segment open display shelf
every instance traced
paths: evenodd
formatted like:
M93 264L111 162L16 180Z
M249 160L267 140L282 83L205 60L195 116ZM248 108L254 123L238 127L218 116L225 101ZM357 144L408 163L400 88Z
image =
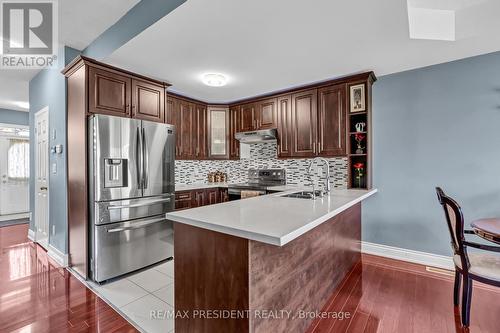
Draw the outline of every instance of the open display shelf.
M348 156L348 188L368 189L372 187L372 161L371 157L372 151L372 130L371 126L372 104L372 85L376 80L375 76L370 75L366 80L349 84L348 89L348 130L347 150ZM351 112L351 87L360 85L364 84L365 111ZM362 127L356 124L365 123ZM356 138L360 139L358 145Z

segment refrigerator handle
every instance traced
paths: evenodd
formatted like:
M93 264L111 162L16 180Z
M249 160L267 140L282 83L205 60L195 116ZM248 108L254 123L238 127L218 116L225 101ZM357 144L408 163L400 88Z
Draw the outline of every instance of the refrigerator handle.
M138 184L138 186L141 190L143 187L143 144L141 132L141 127L138 127L137 132L137 136L136 141L137 139L136 153L137 159L136 157L136 161Z
M148 147L144 127L143 129L142 127L142 132L143 152L143 164L144 162L143 171L143 189L146 189L148 185L149 164Z

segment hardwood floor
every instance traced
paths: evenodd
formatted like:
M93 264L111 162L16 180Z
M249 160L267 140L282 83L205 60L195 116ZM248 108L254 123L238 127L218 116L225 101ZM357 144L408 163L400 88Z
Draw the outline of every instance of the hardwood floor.
M476 283L473 294L470 330L461 329L459 314L452 304L452 275L446 271L439 273L427 271L424 266L363 254L362 258L330 299L324 311L349 313L350 317L342 320L330 318L315 321L308 333L331 333L416 332L449 332L498 333L500 325L500 289ZM128 322L69 273L50 260L44 250L27 239L27 224L0 228L0 332L138 332Z
M345 332L360 333L381 332L385 333L434 332L438 333L453 332L492 333L500 332L500 289L476 283L474 287L471 314L471 326L467 331L460 326L459 311L454 308L452 299L453 285L453 277L448 270L437 273L427 271L424 266L363 254L362 259L345 279L341 287L330 299L324 311L349 313L351 318L341 320L332 318L318 320L309 328L309 333L341 333Z
M27 224L0 228L0 332L38 333L53 332L138 332L126 320L64 269L51 261L44 250L27 239Z

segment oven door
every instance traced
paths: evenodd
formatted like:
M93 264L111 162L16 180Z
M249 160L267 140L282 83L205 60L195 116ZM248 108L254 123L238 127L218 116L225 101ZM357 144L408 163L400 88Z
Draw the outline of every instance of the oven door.
M228 188L228 191L229 201L231 201L243 199L258 196L267 194L265 190L248 188L243 189L241 188Z

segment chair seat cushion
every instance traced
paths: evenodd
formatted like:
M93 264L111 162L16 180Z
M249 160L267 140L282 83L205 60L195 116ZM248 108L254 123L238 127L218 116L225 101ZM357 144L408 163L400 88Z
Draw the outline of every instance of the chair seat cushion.
M500 254L493 253L470 252L468 255L470 266L469 272L476 275L496 281L500 281ZM462 269L462 265L461 260L459 255L454 255L454 262L456 266Z

